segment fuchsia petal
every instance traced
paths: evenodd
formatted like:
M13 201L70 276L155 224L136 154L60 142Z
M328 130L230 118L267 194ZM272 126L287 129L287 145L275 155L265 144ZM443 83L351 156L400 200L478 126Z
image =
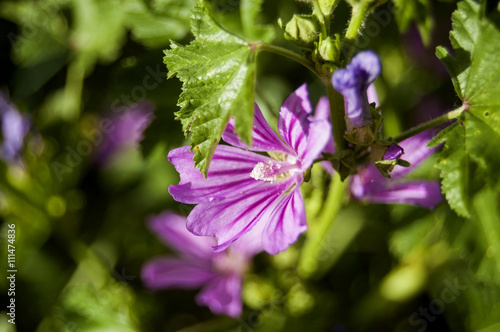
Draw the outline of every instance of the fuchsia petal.
M197 235L216 237L218 245L212 248L216 251L222 251L248 231L258 222L267 209L272 208L272 205L280 195L293 185L295 179L291 178L281 182L272 183L251 179L262 184L257 189L247 192L233 192L232 198L222 201L216 201L198 204L189 215L187 219L187 226L188 230Z
M400 158L407 161L412 165L409 167L404 167L396 165L391 173L391 178L396 178L401 177L407 174L415 168L420 163L430 156L438 147L432 148L427 148L428 141L433 138L432 130L428 130L419 134L409 138L399 143L400 146L405 150L405 154Z
M331 140L331 126L328 120L318 120L310 123L309 130L310 130L309 135L307 138L307 146L301 161L301 167L303 171L307 170L313 163L315 159L322 157L322 152L324 151L325 147Z
M312 120L326 120L330 123L330 111L329 102L327 97L321 97L316 107L314 116ZM334 141L331 133L328 141L321 152L326 153L333 154L335 151ZM333 174L334 170L330 161L323 161L319 163L324 170L330 174Z
M299 188L297 187L291 192L280 197L275 208L272 212L267 223L267 225L264 231L262 240L264 249L271 254L276 254L287 249L289 245L295 242L301 233L305 231L307 228L305 212L303 200Z
M178 215L172 212L167 211L159 215L148 219L147 224L150 230L159 237L166 246L174 249L183 255L187 255L191 257L198 258L205 260L210 260L214 254L211 245L215 245L213 239L196 236L189 232L186 227L186 218Z
M330 120L330 111L329 102L327 97L323 96L324 97L321 97L316 106L313 118L313 120Z
M250 174L257 163L275 160L259 154L228 146L220 145L216 147L208 173L206 180L196 167L194 167L193 157L194 153L189 152L189 148L187 146L171 150L168 156L169 160L175 167L179 173L181 179L178 185L174 186L170 186L169 191L175 200L183 203L192 204L210 202L217 200L221 200L232 197L236 194L257 188L265 182L255 180Z
M190 262L185 260L165 257L166 258L158 258L150 260L142 267L142 279L147 288L154 290L158 290L168 288L181 288L188 289L197 288L208 282L210 280L215 276L210 267L210 261L207 261L205 265L198 264L198 262Z
M214 314L224 314L233 317L237 317L241 315L242 307L241 291L242 287L242 282L241 277L236 274L232 274L225 277L221 277L215 278L204 287L198 295L196 300L199 305L204 305L209 307Z
M275 152L294 153L288 146L287 147L268 124L257 104L255 104L254 111L254 118L252 134L252 146L250 147L244 142L240 140L239 136L235 133L235 122L234 118L230 120L222 137L224 141L232 145L243 149L261 152L267 152L271 151Z
M262 221L257 223L237 241L231 244L231 249L236 250L242 254L247 260L259 253L263 251L262 240L262 236L266 223Z
M307 144L307 137L309 133L309 122L308 118L312 111L312 108L308 96L307 87L305 83L287 98L283 104L279 115L278 128L279 134L283 139L296 153L298 158L302 159L305 155Z
M364 196L364 199L371 201L369 202L388 204L405 204L422 206L427 208L432 209L442 201L440 186L438 182L432 182L417 181L413 182L409 182L398 184L388 187L385 189L381 188L377 191Z

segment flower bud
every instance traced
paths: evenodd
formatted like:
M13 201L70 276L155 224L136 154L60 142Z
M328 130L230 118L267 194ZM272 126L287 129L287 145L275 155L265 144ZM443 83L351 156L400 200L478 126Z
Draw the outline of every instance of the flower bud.
M298 44L302 46L309 46L313 43L318 39L319 32L319 26L317 20L314 16L310 15L294 15L292 19L286 24L285 31L285 38Z
M322 59L326 61L334 62L339 59L338 58L340 53L340 40L338 35L336 35L336 40L332 39L329 37L323 40L320 38L319 44L318 46L319 54Z

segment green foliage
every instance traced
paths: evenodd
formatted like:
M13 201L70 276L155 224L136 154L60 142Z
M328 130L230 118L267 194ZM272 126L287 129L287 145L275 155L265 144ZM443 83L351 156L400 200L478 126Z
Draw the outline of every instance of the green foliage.
M499 180L500 155L497 150L500 142L500 113L498 109L500 102L500 87L496 79L500 72L500 64L496 55L500 53L500 33L498 26L500 19L500 13L498 9L486 16L483 12L480 4L471 0L465 0L459 3L458 8L453 15L453 30L449 36L457 58L452 57L444 47L437 47L437 55L443 61L451 75L455 90L464 103L465 111L459 120L434 140L433 145L446 140L446 147L441 156L442 158L438 166L441 170L443 179L443 188L451 205L460 215L468 216L467 208L469 179L468 171L471 160L475 161L488 177L489 183L494 186Z
M195 165L206 176L212 155L229 120L233 115L236 119L236 131L245 142L251 142L251 131L253 118L254 86L256 71L256 51L250 42L227 31L212 18L208 6L201 0L192 11L192 31L196 39L187 46L182 46L175 42L171 44L171 49L165 51L165 62L169 71L168 78L176 76L183 82L182 93L179 98L178 105L182 109L175 114L182 124L185 135L192 133L192 149L195 153L194 159ZM249 35L258 36L262 34L261 26L257 25L252 29L249 22L256 17L244 20L243 26ZM245 5L248 11L247 15L256 15L260 2L250 2Z
M430 7L429 0L393 0L395 7L396 7L395 18L401 32L407 31L411 24L415 22L420 32L424 45L429 45L433 24L432 17L430 11Z

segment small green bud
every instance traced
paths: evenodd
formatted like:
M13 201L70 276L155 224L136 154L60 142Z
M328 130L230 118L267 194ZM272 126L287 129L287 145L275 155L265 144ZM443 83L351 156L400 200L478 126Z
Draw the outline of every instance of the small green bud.
M319 54L322 59L326 61L332 62L336 62L338 59L340 52L340 40L338 35L336 35L336 40L332 39L329 37L323 40L320 38L319 44L318 47Z
M313 43L318 39L319 32L319 25L315 16L309 15L294 15L292 19L286 24L285 31L285 38L298 44L302 46L309 46Z
M319 5L324 16L330 16L333 11L335 8L336 4L338 4L338 1L334 0L319 0Z

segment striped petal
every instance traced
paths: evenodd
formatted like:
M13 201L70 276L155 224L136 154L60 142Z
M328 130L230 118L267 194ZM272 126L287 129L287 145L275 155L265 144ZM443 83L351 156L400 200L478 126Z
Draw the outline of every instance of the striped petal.
M281 108L278 123L278 130L280 135L287 144L295 151L296 155L299 159L303 158L305 154L307 145L307 137L309 134L309 120L308 118L312 111L312 107L309 101L306 83L304 84L293 93L286 99Z
M248 192L242 192L234 191L232 197L226 200L198 204L192 211L187 219L187 226L188 230L197 235L210 236L217 238L217 246L213 247L215 251L222 251L239 238L253 228L256 223L269 211L274 210L274 203L286 190L292 186L294 182L294 178L290 178L284 181L276 183L272 183L261 181L262 185L255 190Z
M169 191L175 200L181 202L189 204L205 203L234 197L235 194L252 190L260 186L265 182L256 180L249 175L257 163L276 162L272 159L262 155L237 148L229 146L219 145L216 149L208 173L206 180L196 167L194 167L193 157L194 153L189 152L189 147L187 146L172 150L168 155L169 161L173 164L180 175L180 181L178 185L174 186L170 186Z
M281 196L270 216L266 227L264 231L262 241L264 249L271 254L276 254L287 249L290 245L296 241L300 234L306 230L307 228L305 212L303 200L299 189L297 186L292 192Z
M252 134L252 143L251 147L241 140L235 131L235 122L234 118L230 120L222 137L224 141L236 147L243 149L261 152L268 152L270 151L275 152L292 153L293 151L281 140L270 126L269 126L257 104L255 104L254 111L254 118Z

